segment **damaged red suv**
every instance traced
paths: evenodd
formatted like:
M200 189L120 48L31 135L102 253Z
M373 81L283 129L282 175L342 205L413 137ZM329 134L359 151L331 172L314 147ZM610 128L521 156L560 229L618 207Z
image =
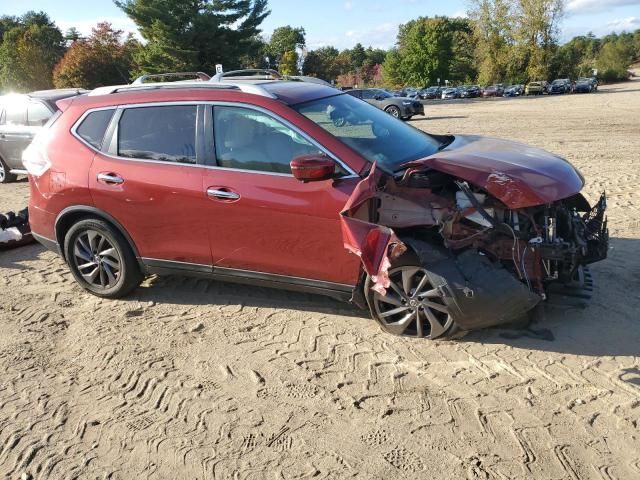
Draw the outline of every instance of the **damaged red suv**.
M63 257L80 286L98 296L112 298L128 294L150 273L195 274L218 279L313 292L351 301L370 312L383 328L390 333L432 338L443 337L459 329L468 330L508 322L521 317L560 288L579 292L588 286L584 266L606 257L608 240L604 196L592 207L580 192L585 182L579 172L563 159L542 150L507 141L473 136L446 136L426 134L353 97L327 86L293 81L215 80L210 81L144 84L101 88L86 96L60 101L58 113L23 155L31 186L29 213L34 237Z

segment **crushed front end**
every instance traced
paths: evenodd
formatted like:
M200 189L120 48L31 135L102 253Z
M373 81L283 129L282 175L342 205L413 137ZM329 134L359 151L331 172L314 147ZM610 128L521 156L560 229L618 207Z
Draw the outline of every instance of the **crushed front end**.
M345 246L362 258L364 269L371 279L370 288L382 296L390 286L389 269L408 249L416 254L431 276L431 281L443 295L457 326L469 330L511 322L518 319L553 294L553 285L574 286L585 279L584 270L587 265L606 258L609 238L605 214L606 206L605 193L592 208L581 193L572 193L567 197L534 205L534 196L510 175L500 171L488 170L482 182L469 175L455 176L422 162L408 167L401 179L373 169L369 177L362 181L342 213Z

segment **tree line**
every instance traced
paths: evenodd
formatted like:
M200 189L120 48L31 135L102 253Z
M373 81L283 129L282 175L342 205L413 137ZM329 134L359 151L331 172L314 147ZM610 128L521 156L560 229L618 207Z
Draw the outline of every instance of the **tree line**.
M342 50L329 46L307 50L305 28L288 26L277 27L268 38L263 35L261 24L270 13L267 0L117 0L116 4L136 23L142 42L107 23L98 23L85 38L74 28L63 33L45 12L28 12L21 16L0 16L0 89L25 91L56 87L92 88L103 85L125 83L142 74L181 71L213 72L219 62L228 70L236 68L275 68L285 75L311 75L345 86L425 86L448 80L454 83L525 83L529 81L591 75L596 68L600 79L611 81L625 79L629 65L640 57L640 30L597 37L590 33L560 44L559 25L564 13L564 0L471 0L468 18L421 17L400 25L395 47L386 50L358 45Z

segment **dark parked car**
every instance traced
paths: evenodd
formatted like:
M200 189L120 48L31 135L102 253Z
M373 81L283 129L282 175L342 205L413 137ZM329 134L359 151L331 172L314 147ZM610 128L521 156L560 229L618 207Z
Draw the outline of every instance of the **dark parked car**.
M503 96L510 97L514 97L523 95L524 91L524 89L523 85L512 85L505 87L504 91Z
M419 94L419 90L417 88L411 87L406 87L401 90L399 96L413 99L418 98Z
M576 82L574 88L574 93L589 93L596 92L598 87L598 81L594 78L580 77Z
M563 94L572 92L572 85L570 79L555 79L551 84L548 89L548 94Z
M481 90L479 86L475 85L468 85L466 86L459 87L459 94L460 98L478 98L481 94Z
M442 90L441 97L443 99L451 99L460 98L460 93L458 88L456 87L450 87Z
M424 115L424 107L420 101L405 97L395 97L385 90L379 89L354 89L347 92L348 94L365 101L370 104L375 106L395 117L405 120L409 120L415 115Z
M504 87L500 84L496 84L484 88L483 90L482 88L482 97L502 97L504 93Z
M61 101L61 110L22 155L30 186L29 214L33 237L62 256L79 286L100 297L116 299L136 289L146 274L191 274L215 279L319 293L369 309L374 319L389 333L433 338L519 319L547 298L553 284L575 294L592 289L583 267L606 257L608 240L604 197L592 208L581 192L585 179L569 162L551 153L519 143L470 135L431 135L401 122L371 105L328 86L292 81L239 82L227 80L103 87L88 95Z
M437 99L441 98L441 96L443 88L438 86L432 86L427 88L420 91L419 95L421 99Z
M8 183L16 180L17 176L26 174L22 162L22 153L29 144L35 135L57 110L56 101L80 94L82 91L76 89L39 91L23 95L9 94L0 97L0 183Z

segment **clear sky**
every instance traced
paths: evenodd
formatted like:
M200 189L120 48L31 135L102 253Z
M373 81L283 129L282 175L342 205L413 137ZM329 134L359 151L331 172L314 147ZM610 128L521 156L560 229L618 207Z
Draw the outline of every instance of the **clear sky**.
M276 27L284 25L301 26L306 29L308 47L313 48L324 45L333 45L339 48L348 48L359 42L366 46L370 45L383 48L391 47L394 43L398 25L415 17L436 15L465 16L468 0L269 0L270 8L272 12L263 25L263 33L268 36ZM85 34L99 21L106 20L126 31L135 31L135 25L109 0L0 0L0 14L21 14L28 10L42 10L48 13L64 31L73 25ZM599 36L613 31L632 30L640 28L640 0L567 0L567 11L562 26L561 40L567 40L574 36L592 31Z

